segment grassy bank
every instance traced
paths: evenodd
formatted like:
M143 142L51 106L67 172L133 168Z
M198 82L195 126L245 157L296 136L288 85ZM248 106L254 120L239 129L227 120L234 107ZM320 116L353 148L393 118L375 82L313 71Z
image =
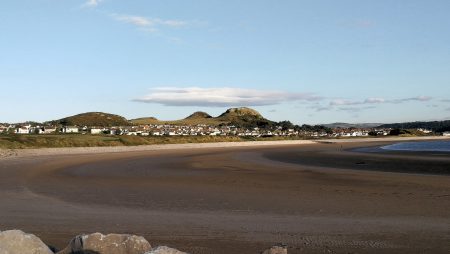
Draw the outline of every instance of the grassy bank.
M159 137L155 136L116 136L94 135L69 134L63 135L18 135L13 134L9 135L0 135L0 148L7 149L43 148L72 147L91 147L114 146L133 146L142 145L165 144L201 143L220 142L232 142L255 141L293 140L302 139L299 137L267 137L263 138L249 137L225 136L163 136Z

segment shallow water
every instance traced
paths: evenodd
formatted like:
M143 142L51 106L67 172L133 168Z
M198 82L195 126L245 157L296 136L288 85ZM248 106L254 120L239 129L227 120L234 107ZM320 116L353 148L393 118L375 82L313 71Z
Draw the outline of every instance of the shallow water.
M426 142L405 142L393 144L392 145L382 146L381 149L399 151L423 151L444 152L450 152L450 141L428 141Z

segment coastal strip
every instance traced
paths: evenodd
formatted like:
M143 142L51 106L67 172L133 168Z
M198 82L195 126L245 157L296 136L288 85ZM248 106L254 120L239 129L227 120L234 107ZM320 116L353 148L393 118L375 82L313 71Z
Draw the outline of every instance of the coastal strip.
M199 143L170 144L154 145L129 146L93 147L74 147L52 148L11 149L0 149L0 160L39 156L64 155L74 155L88 154L111 153L138 152L146 151L167 150L205 149L214 148L252 147L278 146L291 145L304 145L320 143L338 143L361 142L393 142L414 141L437 140L450 140L450 137L437 136L432 137L396 137L374 138L358 138L336 139L304 140L261 141L231 142Z

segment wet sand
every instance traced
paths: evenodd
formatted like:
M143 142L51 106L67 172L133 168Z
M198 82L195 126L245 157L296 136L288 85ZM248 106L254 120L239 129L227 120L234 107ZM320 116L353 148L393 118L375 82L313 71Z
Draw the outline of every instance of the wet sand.
M47 243L58 248L64 247L72 236L83 232L128 233L143 235L154 245L168 245L192 253L256 253L280 241L289 246L289 253L450 253L450 158L449 154L391 153L357 153L354 148L387 144L392 141L374 141L369 144L365 142L352 142L269 146L265 147L242 147L156 150L90 154L26 156L0 161L0 230L17 228L37 235Z

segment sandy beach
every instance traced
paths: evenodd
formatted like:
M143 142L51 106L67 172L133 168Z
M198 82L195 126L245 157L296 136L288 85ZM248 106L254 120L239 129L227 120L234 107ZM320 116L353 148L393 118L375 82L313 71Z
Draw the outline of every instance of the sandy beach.
M0 164L0 230L17 228L35 234L47 243L58 248L63 248L71 237L80 233L101 232L131 233L145 236L154 245L168 245L194 254L213 253L256 253L276 243L286 243L291 253L450 253L450 155L435 153L364 153L355 151L356 148L390 144L404 139L389 139L367 139L304 141L293 141L199 144L129 147L40 149L4 151Z

